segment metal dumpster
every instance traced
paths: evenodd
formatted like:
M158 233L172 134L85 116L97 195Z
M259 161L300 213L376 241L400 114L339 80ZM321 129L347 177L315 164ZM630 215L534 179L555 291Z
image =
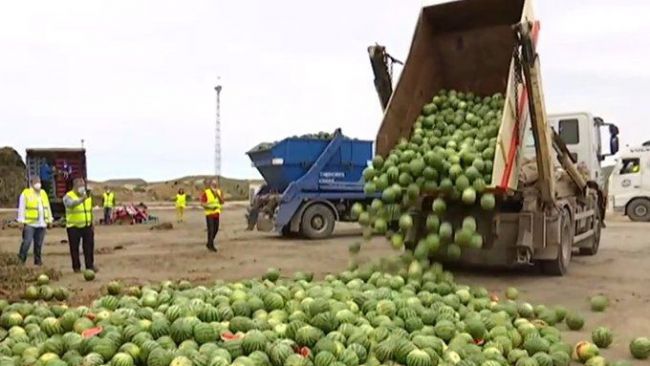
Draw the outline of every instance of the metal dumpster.
M272 144L258 145L247 153L252 162L266 181L266 186L260 190L249 211L248 217L249 227L257 226L258 230L267 231L273 228L286 236L296 232L307 238L315 239L327 237L332 233L335 221L353 221L350 213L352 205L357 202L365 202L372 198L364 195L362 174L372 157L373 150L372 141L359 140L345 137L338 128L330 138L287 138Z

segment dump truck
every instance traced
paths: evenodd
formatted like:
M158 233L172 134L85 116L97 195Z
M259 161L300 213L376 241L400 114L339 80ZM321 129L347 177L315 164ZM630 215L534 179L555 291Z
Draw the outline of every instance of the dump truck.
M356 202L367 203L374 197L365 195L363 188L362 172L367 166L373 155L373 142L346 137L338 128L333 134L325 136L289 137L275 143L258 145L247 152L252 164L265 180L265 184L257 191L247 215L250 230L256 226L258 231L269 231L274 230L285 236L299 236L310 239L319 239L329 237L333 232L336 221L350 222L355 220L351 213L351 208Z
M76 178L83 178L85 181L87 177L86 162L86 153L84 148L32 148L26 150L27 181L31 175L41 177L42 188L47 192L51 207L53 216L55 220L65 216L65 208L63 204L63 197L72 187L72 180Z
M540 25L533 15L532 0L464 0L423 7L418 19L408 56L394 91L378 93L383 104L388 97L382 122L376 138L377 155L386 156L400 140L411 135L414 124L424 105L443 89L487 95L502 93L505 99L492 165L493 169L487 189L497 196L497 205L494 211L475 210L470 214L477 219L478 231L485 241L481 249L463 249L459 262L467 265L490 266L507 266L539 264L545 273L563 276L567 271L574 248L582 254L593 255L598 251L606 204L600 165L604 157L618 151L618 128L588 113L565 114L551 117L546 114L538 54L536 48ZM431 212L436 193L422 195L411 213L416 223L408 234L407 245L413 246L424 234L425 219ZM600 128L607 128L610 133L610 151L604 154L600 139ZM382 59L382 50L371 46L369 50L373 71L377 59ZM462 215L450 210L451 221L462 221ZM376 76L375 84L379 92L385 78ZM522 182L524 172L529 172L526 182Z

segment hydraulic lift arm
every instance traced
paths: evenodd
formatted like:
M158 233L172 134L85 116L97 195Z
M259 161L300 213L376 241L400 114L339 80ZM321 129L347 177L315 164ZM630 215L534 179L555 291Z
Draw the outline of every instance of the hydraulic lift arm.
M402 62L394 58L387 53L385 47L377 44L373 46L368 46L368 53L375 78L374 82L383 110L385 110L387 106L393 91L392 86L392 68L394 63L403 64Z
M587 183L577 169L566 146L559 136L548 124L542 87L539 58L532 37L532 31L534 24L530 22L522 22L515 26L518 42L521 49L520 65L526 83L525 92L527 93L531 127L535 144L536 159L539 177L538 184L544 203L550 206L555 205L555 178L553 172L553 161L551 149L555 150L558 159L562 167L568 174L575 185L583 192Z
M538 171L538 187L541 193L543 202L553 207L555 203L555 182L553 172L553 165L551 151L552 147L551 130L548 125L543 96L541 81L539 58L532 38L532 30L533 24L530 22L522 22L515 26L517 33L517 39L521 48L521 68L526 84L524 89L527 94L531 127L535 145L536 159Z

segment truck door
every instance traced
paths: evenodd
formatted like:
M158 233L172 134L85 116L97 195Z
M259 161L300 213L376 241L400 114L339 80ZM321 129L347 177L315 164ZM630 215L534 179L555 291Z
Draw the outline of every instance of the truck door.
M616 171L612 174L612 185L609 189L614 201L614 207L619 210L624 209L628 202L639 194L642 189L642 173L648 169L641 166L641 162L639 157L627 157L621 159L621 162L615 167Z

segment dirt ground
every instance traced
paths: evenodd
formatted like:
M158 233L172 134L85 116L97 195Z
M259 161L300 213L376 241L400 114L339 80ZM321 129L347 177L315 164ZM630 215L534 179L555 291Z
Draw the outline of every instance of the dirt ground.
M268 267L279 267L286 275L298 270L313 271L318 275L345 270L348 262L348 245L360 239L360 231L356 225L339 225L334 238L317 241L287 240L273 234L245 231L244 204L234 204L226 207L218 237L220 250L217 254L207 252L204 242L205 233L203 217L199 210L190 210L186 215L186 222L168 231L152 231L148 225L96 227L96 263L100 270L95 281L86 283L80 275L72 273L64 229L53 229L48 232L44 252L44 264L64 273L58 282L76 292L75 301L82 302L96 295L102 286L112 279L120 279L130 283L142 283L167 279L187 279L202 282L209 282L215 279L233 280L261 275ZM566 332L567 339L572 342L590 338L591 329L602 324L614 330L615 342L604 354L610 360L629 359L627 347L630 339L637 336L650 336L650 235L650 224L633 223L622 217L614 217L609 220L601 241L601 251L595 257L581 257L575 256L568 276L560 278L541 276L536 270L461 270L456 272L459 282L484 286L492 291L502 293L507 286L515 286L520 289L521 298L534 304L561 305L581 312L588 318L583 332ZM0 251L17 252L20 234L17 229L0 230ZM368 259L389 253L390 249L383 238L376 238L362 249L361 257ZM588 297L600 293L607 295L612 303L605 313L594 313L589 310ZM174 221L174 210L151 210L163 221Z

